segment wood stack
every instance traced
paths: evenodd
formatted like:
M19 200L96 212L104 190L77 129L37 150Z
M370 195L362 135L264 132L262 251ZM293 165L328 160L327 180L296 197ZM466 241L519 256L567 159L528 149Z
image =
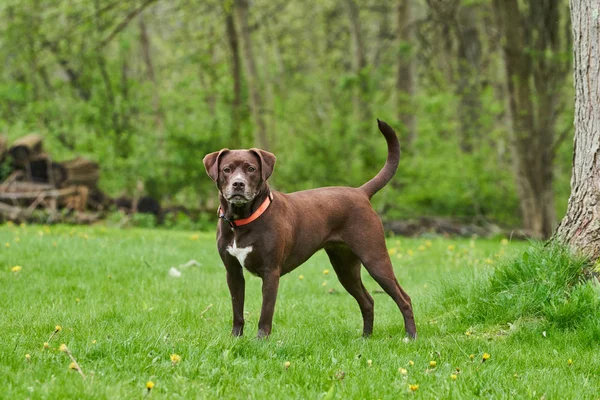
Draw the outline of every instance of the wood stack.
M98 189L99 167L97 163L80 157L60 163L53 161L43 148L43 136L36 134L30 134L15 140L9 147L7 140L0 136L0 161L5 166L0 172L6 174L6 166L9 166L9 174L2 180L0 175L0 223L3 219L23 221L31 218L35 210L44 209L50 218L55 220L66 215L70 222L90 222L96 219L89 211L97 213L105 208L109 199ZM74 212L82 217L74 220L70 212Z

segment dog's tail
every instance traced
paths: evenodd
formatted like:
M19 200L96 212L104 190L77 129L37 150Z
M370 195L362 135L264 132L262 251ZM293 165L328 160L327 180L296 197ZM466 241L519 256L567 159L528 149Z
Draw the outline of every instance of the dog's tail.
M384 136L386 140L388 148L388 153L385 165L375 177L364 184L360 187L367 195L370 198L387 184L393 177L397 169L400 158L400 145L395 131L386 123L378 119L378 128Z

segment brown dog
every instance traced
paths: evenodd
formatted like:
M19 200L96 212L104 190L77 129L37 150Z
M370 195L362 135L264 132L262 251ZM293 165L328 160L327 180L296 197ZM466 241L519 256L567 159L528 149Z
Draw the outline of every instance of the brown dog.
M387 142L388 154L385 166L374 178L358 188L342 187L326 187L287 194L270 191L267 180L273 171L276 158L273 154L260 149L240 150L225 149L206 155L203 161L208 174L218 187L220 203L217 236L218 251L226 267L228 284L232 299L233 313L233 335L243 335L245 283L242 267L263 279L262 292L263 299L257 337L266 337L271 333L273 315L280 277L302 264L318 250L325 249L340 282L359 304L363 319L363 336L369 336L373 331L374 301L361 282L360 265L364 265L368 272L397 304L404 318L405 330L409 337L416 338L416 330L410 297L403 290L395 277L384 239L384 232L380 219L370 204L370 198L390 181L396 171L400 156L400 146L394 130L384 122L378 120L378 125Z

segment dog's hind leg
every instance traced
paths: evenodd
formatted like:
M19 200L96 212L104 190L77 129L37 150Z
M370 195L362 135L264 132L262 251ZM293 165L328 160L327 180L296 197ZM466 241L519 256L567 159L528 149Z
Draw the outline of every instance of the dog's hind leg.
M326 252L342 286L355 298L359 305L363 319L363 337L371 336L373 330L374 310L374 301L362 283L360 272L361 264L360 260L347 246L344 245L326 248Z
M390 258L386 248L383 228L378 217L373 212L372 216L367 215L360 221L356 221L354 228L345 241L359 258L369 273L382 288L395 302L399 308L403 316L407 335L412 338L416 338L416 329L411 300L407 293L402 289L395 276Z

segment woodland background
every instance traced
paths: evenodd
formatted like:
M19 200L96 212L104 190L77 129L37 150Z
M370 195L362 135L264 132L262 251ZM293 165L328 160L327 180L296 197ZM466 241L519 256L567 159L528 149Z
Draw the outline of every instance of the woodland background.
M375 206L387 220L429 216L452 216L482 223L490 221L509 227L523 227L535 236L547 237L566 210L571 172L573 108L571 31L568 0L324 0L320 1L258 0L4 0L0 5L0 132L12 139L34 131L43 134L50 152L59 160L81 155L99 162L102 168L101 188L114 196L135 191L138 180L143 182L146 193L164 202L209 208L215 203L216 192L202 165L203 155L221 148L260 147L275 153L279 160L271 183L277 190L292 191L326 185L359 185L373 176L384 163L387 148L376 127L375 117L387 121L398 130L404 152L399 171L390 188L375 198ZM9 169L0 165L0 182Z

